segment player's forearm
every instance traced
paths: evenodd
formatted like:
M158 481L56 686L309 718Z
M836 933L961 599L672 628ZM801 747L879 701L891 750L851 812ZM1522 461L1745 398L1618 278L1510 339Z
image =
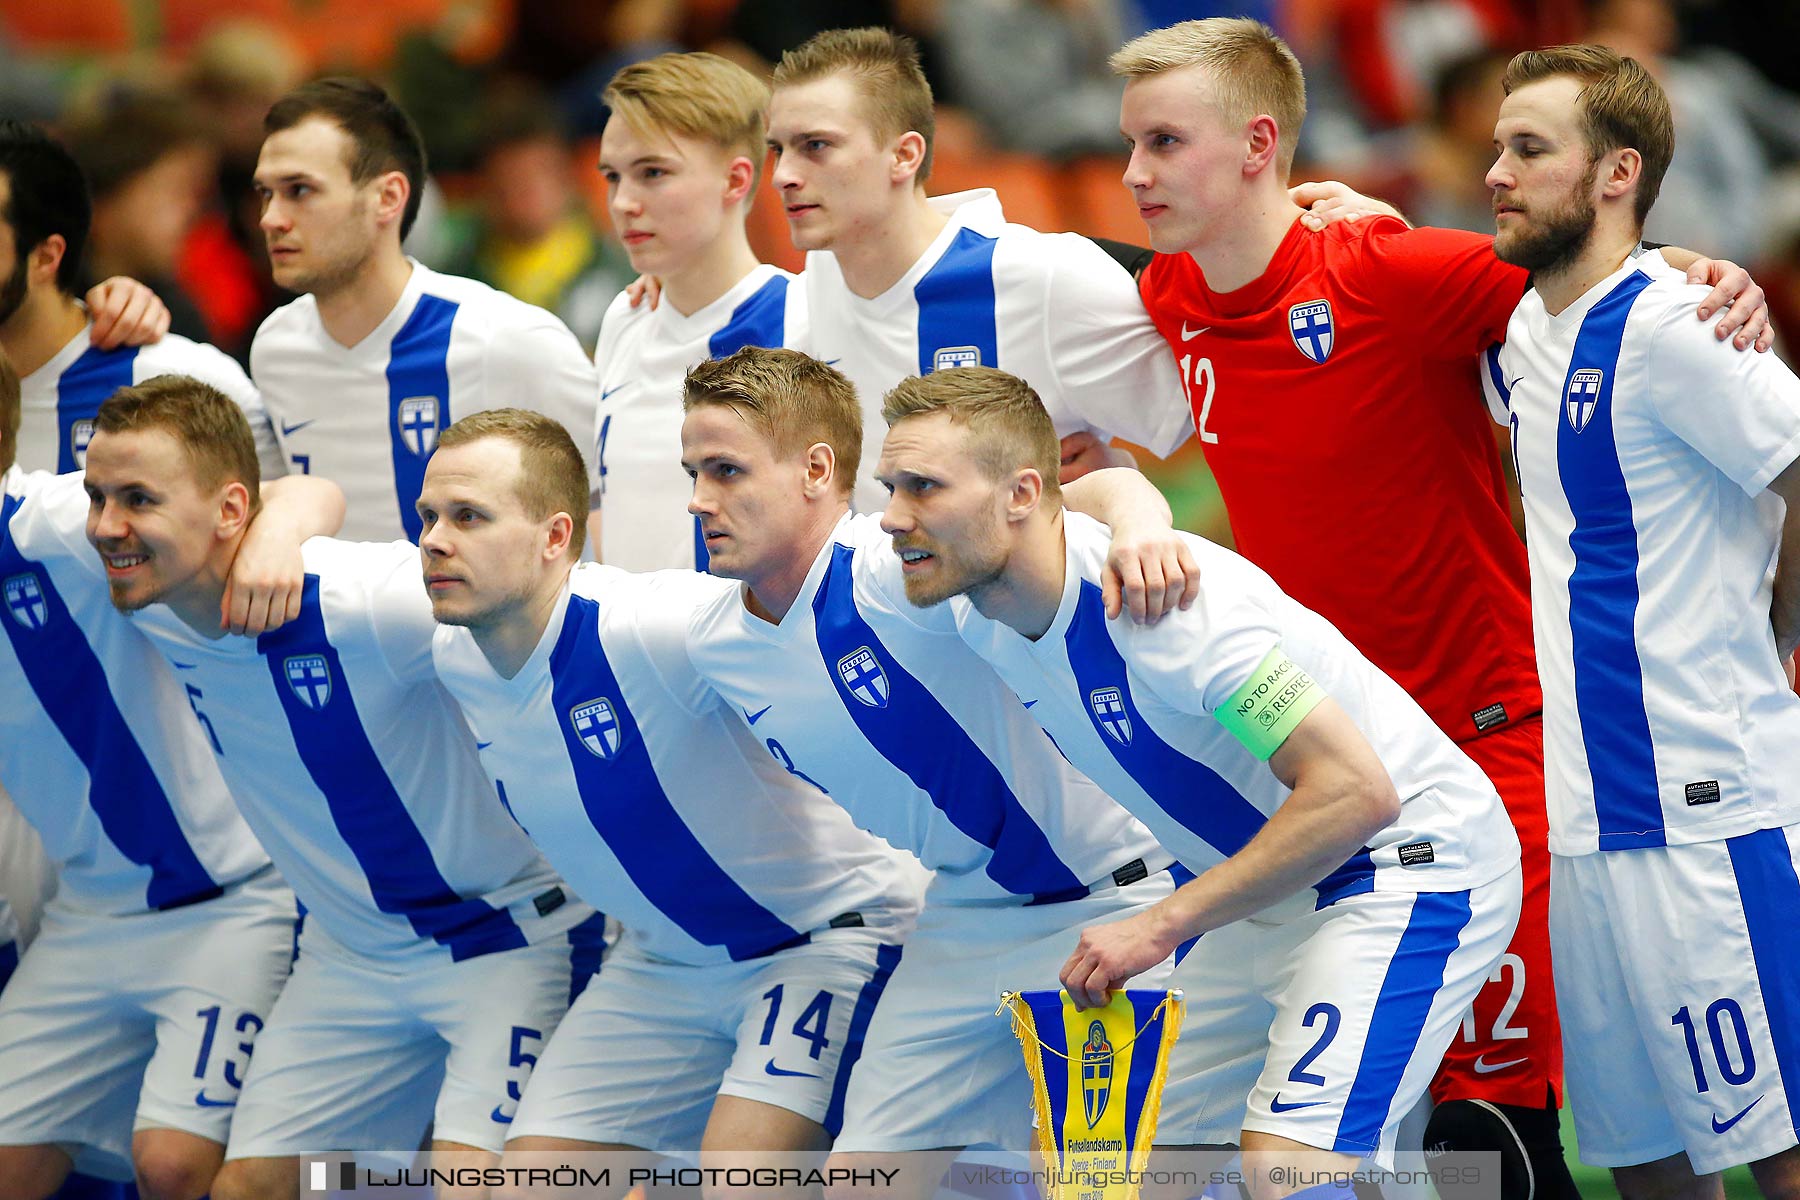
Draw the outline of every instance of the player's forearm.
M306 475L289 475L263 483L260 490L262 507L255 524L266 528L278 526L297 542L316 536L334 536L341 528L347 510L344 493L337 484L320 476Z
M1172 511L1165 497L1137 470L1126 467L1110 467L1092 472L1062 486L1063 498L1066 506L1114 528L1138 526L1172 527Z

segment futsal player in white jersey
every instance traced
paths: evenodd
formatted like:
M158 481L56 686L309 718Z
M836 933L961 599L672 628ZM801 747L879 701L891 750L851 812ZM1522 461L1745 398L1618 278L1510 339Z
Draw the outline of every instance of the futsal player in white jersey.
M881 394L905 377L947 367L985 365L1018 373L1038 388L1063 435L1083 435L1065 443L1069 474L1116 461L1103 443L1117 435L1165 456L1191 435L1192 421L1176 364L1141 304L1133 277L1094 243L1076 234L1049 234L1006 222L995 194L988 189L927 198L933 135L933 100L912 40L880 28L824 31L783 56L774 73L769 139L777 158L772 174L796 246L808 252L803 279L809 316L808 351L838 367L859 390L869 428L877 429ZM879 442L871 438L855 478L857 510L879 512L885 497L871 477Z
M80 470L98 406L115 389L167 373L192 375L214 385L242 406L256 434L259 458L270 477L284 472L272 429L255 390L237 363L213 347L175 335L150 336L158 330L133 328L131 338L148 344L98 345L93 338L98 318L74 292L90 224L91 203L82 171L65 147L34 126L0 121L0 278L0 344L22 376L23 416L15 457L22 468L63 473Z
M1511 425L1527 525L1537 659L1542 678L1552 880L1550 928L1568 1057L1568 1086L1583 1160L1611 1167L1624 1196L1719 1195L1715 1171L1747 1162L1766 1196L1800 1192L1800 947L1794 913L1800 912L1800 703L1782 669L1800 639L1800 383L1778 359L1723 348L1689 312L1699 293L1653 254L1638 254L1638 237L1674 148L1668 99L1639 63L1594 46L1528 52L1510 62L1495 136L1500 155L1488 175L1497 213L1496 253L1534 274L1484 379L1496 418Z
M553 416L586 440L593 436L596 397L594 369L575 337L556 316L475 281L433 272L405 255L400 245L416 217L425 176L424 147L411 120L379 86L356 78L307 82L275 103L268 113L254 182L264 202L261 222L275 283L302 296L268 316L252 341L251 368L292 471L321 474L344 486L350 507L342 535L361 540L417 539L415 502L423 471L440 431L462 415L494 407L521 406Z
M578 566L587 487L582 456L567 433L547 417L519 410L496 410L464 418L444 433L420 497L425 581L439 625L433 648L437 669L483 748L481 761L514 815L579 894L622 922L625 934L543 1053L508 1141L508 1151L634 1149L660 1151L802 1151L828 1148L866 1027L917 912L923 877L914 861L856 826L828 797L788 773L695 674L685 651L690 614L732 584L684 570L637 574L591 563Z
M292 1192L299 1184L296 1155L342 1149L410 1149L432 1123L435 1147L477 1164L498 1152L536 1056L597 959L600 917L564 887L506 812L483 775L469 732L431 669L431 609L418 578L417 552L409 543L359 544L314 537L303 545L304 594L297 618L258 639L218 635L223 575L245 536L256 469L247 426L232 404L203 383L167 376L117 393L101 407L85 480L91 507L87 528L112 598L178 671L244 817L307 910L295 970L263 1031L212 1195L217 1200Z
M1141 824L1064 761L1021 705L959 640L952 625L921 619L902 595L898 564L874 518L848 514L850 482L835 466L860 460L861 410L849 381L833 369L794 351L748 348L690 370L684 400L683 463L696 478L691 510L700 518L716 573L742 581L696 612L690 635L691 660L781 766L832 796L864 828L909 851L936 871L918 927L872 1021L847 1096L838 1152L876 1153L975 1146L1027 1147L1028 1095L1010 1033L991 1016L1003 990L1050 986L1076 930L1098 919L1132 913L1171 892L1170 856ZM1133 499L1162 503L1134 472L1119 472L1141 491L1111 497L1129 519L1166 530L1166 508L1145 518ZM1165 601L1162 558L1153 556L1158 608Z
M30 843L55 864L57 879L39 931L0 998L0 1176L7 1196L28 1200L53 1194L73 1170L136 1183L146 1197L201 1197L220 1166L238 1092L256 1038L289 971L296 915L294 898L247 827L226 788L192 706L203 701L110 604L84 533L88 507L80 477L21 471L11 460L21 412L17 378L0 355L0 695L0 800L9 794L5 858L12 859L15 821L29 821Z
M1191 535L1181 535L1200 570L1199 602L1150 626L1107 619L1101 588L1110 531L1061 505L1058 438L1036 393L1015 375L977 367L911 378L888 393L881 480L893 492L882 522L902 566L907 601L952 615L963 640L997 671L1068 758L1147 824L1186 869L1187 883L1169 899L1128 920L1085 930L1061 977L1076 1005L1091 1005L1192 938L1201 939L1176 970L1188 1010L1156 1130L1161 1145L1239 1144L1252 1159L1255 1196L1352 1196L1347 1182L1333 1192L1284 1181L1277 1168L1317 1162L1316 1150L1332 1151L1345 1171L1363 1157L1391 1160L1400 1121L1423 1095L1464 1014L1510 940L1521 905L1520 845L1492 784L1404 692L1322 618L1299 605L1249 562Z
M670 53L628 66L615 75L602 96L611 114L602 136L599 169L607 181L613 225L637 271L660 280L660 304L633 307L627 295L618 296L604 318L596 358L600 382L596 466L600 482L593 533L597 559L635 572L670 567L705 570L706 556L695 519L685 510L691 487L679 465L682 378L689 367L709 357L723 357L744 346L798 346L804 344L803 292L788 272L758 262L747 241L745 222L766 153L767 86L740 66L708 53ZM614 518L600 517L609 498Z

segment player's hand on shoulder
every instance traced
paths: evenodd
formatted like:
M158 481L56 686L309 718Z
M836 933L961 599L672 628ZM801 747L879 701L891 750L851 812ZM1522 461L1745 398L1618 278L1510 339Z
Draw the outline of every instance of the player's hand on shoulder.
M1164 929L1156 906L1123 920L1084 929L1077 947L1060 972L1061 983L1078 1010L1106 1005L1109 991L1123 987L1129 979L1157 965L1174 952L1180 942Z
M647 303L649 309L654 310L659 306L661 288L660 281L655 275L639 275L626 289L626 294L633 309Z
M1306 210L1301 219L1308 229L1319 230L1339 221L1353 222L1367 216L1392 216L1405 222L1405 218L1397 208L1383 201L1364 195L1337 181L1321 181L1298 184L1290 189L1289 194L1294 203Z
M1089 430L1079 430L1060 439L1060 482L1066 484L1094 471L1112 467L1136 467L1136 461L1129 451L1111 446Z
M1726 260L1699 258L1689 265L1686 274L1689 283L1708 285L1713 289L1703 300L1698 310L1698 320L1708 320L1716 312L1723 310L1714 328L1715 336L1722 341L1734 334L1733 343L1738 350L1746 350L1753 344L1758 352L1766 352L1771 349L1774 337L1764 292L1745 268Z
M126 276L114 276L92 287L84 298L91 318L90 339L92 345L101 349L113 349L123 345L140 346L157 342L169 331L172 316L164 302L144 283Z

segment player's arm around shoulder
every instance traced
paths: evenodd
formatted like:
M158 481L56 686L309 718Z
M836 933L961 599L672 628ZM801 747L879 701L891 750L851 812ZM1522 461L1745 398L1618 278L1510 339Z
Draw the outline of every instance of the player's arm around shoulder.
M330 537L340 530L346 511L345 495L337 484L320 476L298 475L276 478L260 485L261 508L247 530L234 559L221 603L221 628L230 633L253 637L280 627L300 615L306 571L301 548L310 537Z
M1154 624L1169 612L1190 607L1199 594L1200 572L1185 536L1173 528L1172 513L1166 499L1142 474L1131 468L1111 468L1091 473L1063 485L1064 502L1069 508L1111 527L1111 539L1101 583L1106 615L1113 619L1127 610L1135 622Z

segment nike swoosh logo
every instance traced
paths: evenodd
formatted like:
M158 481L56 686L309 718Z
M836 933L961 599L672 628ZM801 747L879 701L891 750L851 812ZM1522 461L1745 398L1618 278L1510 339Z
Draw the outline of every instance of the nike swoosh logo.
M1516 389L1523 380L1523 375L1510 381L1503 382L1504 389L1509 393Z
M620 390L626 385L617 385L617 386L603 390L600 395L600 400L603 402L606 398Z
M1029 709L1039 702L1035 699L1033 700L1023 702L1023 708Z
M189 663L185 663L171 659L170 662L175 668L185 670L191 670L196 669L196 664Z
M821 1078L816 1074L786 1070L776 1066L773 1057L765 1065L765 1070L768 1075L778 1077L786 1077Z
M1210 326L1204 327L1190 331L1184 320L1181 331L1181 339L1185 342L1206 332L1211 328Z
M1473 1065L1474 1072L1483 1075L1497 1072L1529 1061L1523 1057L1496 1063L1489 1063L1485 1061L1485 1056L1478 1056Z
M1745 1117L1748 1113L1764 1096L1758 1096L1755 1100L1726 1121L1721 1122L1715 1114L1712 1118L1712 1127L1715 1134L1723 1134L1729 1130Z
M832 366L842 361L842 357L824 361L823 365Z
M290 424L284 421L281 422L281 429L283 436L289 436L308 426L316 421L316 418Z
M746 709L744 712L748 724L753 725L772 708L772 704L752 714Z
M195 1103L202 1107L236 1107L236 1099L221 1101L208 1098L202 1090L196 1094Z
M475 745L478 751L484 750L492 745L493 741L477 741Z
M1285 1103L1280 1100L1279 1092L1270 1102L1270 1110L1275 1113L1282 1113L1317 1106L1323 1103L1322 1101L1308 1102L1293 1102Z
M503 1114L501 1106L496 1106L491 1115L491 1120L497 1123L509 1125L513 1122L513 1116L508 1116Z

